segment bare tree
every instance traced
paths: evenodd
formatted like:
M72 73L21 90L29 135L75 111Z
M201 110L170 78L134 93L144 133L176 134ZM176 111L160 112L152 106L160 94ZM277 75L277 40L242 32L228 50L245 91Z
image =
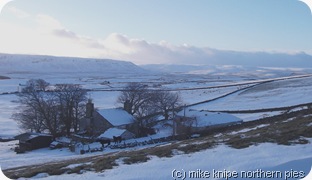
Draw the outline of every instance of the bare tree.
M57 113L55 110L57 105L56 104L55 97L53 93L49 93L38 90L32 82L34 80L30 80L27 85L22 91L22 93L18 94L19 98L20 105L18 113L13 114L12 118L16 120L20 125L24 129L39 132L47 130L55 137L59 130L59 126L50 126L51 122L55 122L55 117L54 117Z
M42 91L46 91L47 88L50 84L44 80L42 79L37 79L36 82L37 88Z
M169 113L171 110L174 114L175 108L181 106L182 102L180 95L177 93L171 92L167 90L163 90L161 91L154 91L152 95L153 97L153 107L157 109L158 112L161 112L165 119L166 120L170 119L169 118Z
M180 106L182 101L180 96L178 93L174 93L166 90L149 90L146 85L139 83L129 83L123 90L117 101L118 102L124 105L124 109L131 114L135 116L138 122L140 127L143 128L148 124L155 120L155 115L160 114L164 115L165 119L169 119L169 115L170 111L174 111L178 106Z
M51 134L55 137L62 132L62 125L63 127L60 117L60 113L59 109L60 105L58 103L55 93L47 93L47 98L45 102L44 101L43 106L42 108L45 113L44 112L44 116L47 118L44 118L44 125L46 129L48 129Z
M152 106L152 94L151 92L146 85L142 84L143 83L131 82L133 83L128 83L126 87L123 90L117 100L117 102L123 104L125 110L130 114L136 117L136 121L137 121L140 128L144 127L147 123L149 118L151 118L147 116L155 112L155 108L153 107Z
M23 90L25 91L23 92L31 90L40 91L46 91L46 89L50 84L44 80L42 79L32 79L26 82L26 86Z
M140 113L140 109L149 99L149 91L145 85L140 83L134 82L130 83L128 83L126 87L125 87L120 95L117 100L117 102L122 104L124 105L124 109L129 113L133 115L139 115Z
M38 112L34 109L33 108L20 106L19 109L21 109L21 112L16 113L12 115L12 118L15 119L20 127L21 128L26 130L30 130L32 132L37 132L39 133L46 129L45 128L43 123L43 119L40 116Z
M139 107L138 108L137 112L135 116L138 122L140 127L145 127L152 122L155 121L155 114L157 114L157 110L153 104L152 98L152 94L153 93L149 92L149 95L145 102Z
M71 128L73 127L75 132L79 131L78 130L78 121L80 120L84 113L84 105L87 99L86 97L87 93L86 90L83 90L80 85L72 84L57 84L56 87L55 92L56 90L56 96L58 97L60 108L60 116L61 120L64 125L66 133L69 136L71 132Z
M23 88L22 92L18 94L19 98L19 101L21 105L17 113L13 114L12 118L16 120L23 129L39 132L47 130L55 137L60 133L64 132L68 135L70 135L72 127L76 133L78 130L78 121L83 117L84 113L84 105L86 98L86 91L82 89L79 85L65 84L60 85L56 85L56 91L50 92L45 92L45 88L48 83L43 83L46 81L36 80L31 80L27 82L25 89Z

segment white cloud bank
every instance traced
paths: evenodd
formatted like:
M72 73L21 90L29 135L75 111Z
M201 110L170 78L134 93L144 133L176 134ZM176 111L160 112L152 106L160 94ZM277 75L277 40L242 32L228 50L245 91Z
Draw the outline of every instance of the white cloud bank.
M182 45L174 45L165 41L161 41L157 43L152 43L142 39L129 38L125 35L117 33L112 33L102 40L80 35L66 28L56 19L50 16L42 14L32 16L14 7L9 7L10 13L21 20L31 21L34 25L33 27L25 26L8 22L0 22L0 49L2 53L36 54L45 55L64 56L83 57L104 58L117 59L131 61L137 64L221 64L244 65L271 66L307 66L312 67L312 57L302 52L298 53L240 52L219 50L208 48L197 47L184 44Z

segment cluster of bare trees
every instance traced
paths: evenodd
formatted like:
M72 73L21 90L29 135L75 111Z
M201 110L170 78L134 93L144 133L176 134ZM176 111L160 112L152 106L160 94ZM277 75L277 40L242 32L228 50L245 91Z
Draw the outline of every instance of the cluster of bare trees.
M55 85L54 89L47 91L47 88L50 84L40 78L35 80L29 80L26 85L18 95L19 97L19 101L21 105L18 110L17 113L13 114L13 118L17 121L21 128L35 132L39 132L48 131L55 137L60 134L65 135L70 135L71 131L77 132L79 130L78 123L80 119L84 117L85 111L85 104L87 99L86 97L87 93L80 85L72 84L61 84Z
M158 90L152 90L142 83L133 82L129 84L124 88L122 92L118 98L117 102L123 104L126 111L131 114L135 116L138 122L140 127L145 127L152 121L153 121L157 114L162 114L167 121L169 117L171 111L173 114L175 110L180 106L181 106L182 102L180 95L176 92L172 92L164 89Z
M16 113L12 117L17 121L21 128L35 132L42 132L47 131L55 137L59 135L65 135L69 136L72 132L77 132L79 129L79 122L85 115L85 106L87 99L87 90L82 89L80 85L72 84L60 84L53 86L53 90L46 88L49 87L49 83L41 79L35 79L27 82L21 93L18 93L20 106ZM125 110L136 117L139 127L146 128L154 119L158 115L163 115L165 119L169 119L170 114L173 114L176 109L180 106L182 101L179 94L177 93L166 90L151 90L146 85L139 83L129 83L123 90L117 101L123 104Z

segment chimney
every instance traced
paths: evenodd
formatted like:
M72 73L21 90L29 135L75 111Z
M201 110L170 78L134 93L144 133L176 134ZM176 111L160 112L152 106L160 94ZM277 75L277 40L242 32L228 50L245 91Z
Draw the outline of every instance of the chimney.
M86 105L86 118L90 118L93 117L94 105L92 102L92 99L88 99L88 103Z
M131 110L132 112L131 107L132 107L130 101L128 100L127 99L124 103L124 110L128 112L130 114L131 114Z

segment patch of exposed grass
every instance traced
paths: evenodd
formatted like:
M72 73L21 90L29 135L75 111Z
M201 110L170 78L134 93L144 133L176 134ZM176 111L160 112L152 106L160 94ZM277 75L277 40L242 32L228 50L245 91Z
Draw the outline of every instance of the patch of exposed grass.
M298 117L292 121L286 122L282 122L274 124L273 128L279 131L275 134L271 134L278 144L288 145L300 143L299 144L306 142L307 141L302 140L302 137L312 137L312 128L311 126L307 126L308 123L312 122L312 120L310 117L306 118L302 117ZM298 140L301 139L300 141Z
M182 151L187 154L188 154L200 151L207 149L209 149L215 146L215 142L209 141L206 142L195 144L194 143L185 145L186 146L181 146L177 147L177 150Z
M252 145L252 144L249 139L243 138L242 137L237 135L238 136L235 136L229 139L229 140L225 143L231 147L238 149L246 148Z
M89 166L85 165L80 165L82 166L78 166L67 170L66 172L67 174L71 174L76 173L77 174L81 174L82 170L90 169Z
M231 147L239 149L248 147L252 145L266 142L270 142L279 144L283 145L302 144L306 144L310 142L302 137L308 137L308 138L312 137L312 127L307 125L312 122L311 117L298 117L291 121L279 121L273 122L268 126L252 130L232 136L231 135L229 139L226 143Z
M45 165L34 168L26 168L28 169L22 172L9 173L5 173L6 176L12 179L17 179L21 177L30 178L40 173L46 172L47 173L50 175L60 175L66 172L66 170L67 169L61 168L65 166L63 164L59 164L55 165L56 164L52 165ZM20 173L22 173L22 177L21 175Z
M174 149L177 147L177 144L173 144L169 145L163 146L152 148L151 147L149 151L150 155L154 155L160 158L165 157L171 157L173 156L172 151Z
M100 171L106 170L107 169L111 169L115 166L119 166L118 165L115 161L120 157L118 156L106 156L108 157L100 158L94 162L94 163L91 167L95 169L95 171L99 172Z
M124 163L129 165L130 164L139 163L146 162L151 159L146 155L148 154L143 153L139 153L137 154L132 154L132 155L125 158L123 160Z
M50 167L46 168L48 174L51 175L60 175L65 173L66 171L67 170L62 168L62 167L48 166ZM39 171L37 174L40 173Z

